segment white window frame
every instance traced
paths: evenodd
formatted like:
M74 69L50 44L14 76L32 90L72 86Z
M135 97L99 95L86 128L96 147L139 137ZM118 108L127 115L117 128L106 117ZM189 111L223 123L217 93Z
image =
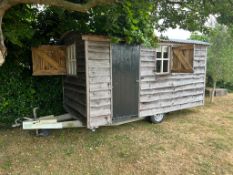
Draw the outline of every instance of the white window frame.
M158 74L162 75L167 74L169 74L171 71L171 65L170 67L171 59L171 47L167 45L161 45L157 48L156 49L156 68L155 73ZM157 61L161 61L161 69L158 73L157 66ZM164 61L168 61L167 68L167 72L164 72ZM167 47L168 54L167 52L168 57L166 58L164 58L164 54ZM157 56L157 52L161 52L161 58L158 58Z
M67 75L75 75L73 76L77 75L77 65L76 50L76 43L74 43L68 46L67 47L66 52L67 50L67 59L66 63L67 69Z

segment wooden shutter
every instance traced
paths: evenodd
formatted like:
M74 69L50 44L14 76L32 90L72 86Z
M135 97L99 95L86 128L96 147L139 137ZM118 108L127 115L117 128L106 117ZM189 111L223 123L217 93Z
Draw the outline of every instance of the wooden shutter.
M37 76L42 75L65 75L67 71L66 70L66 54L65 47L63 46L47 45L43 45L36 48L32 48L33 69L33 75Z
M172 50L173 57L172 62L172 66L171 71L177 73L193 73L193 59L194 49L193 45L187 45L183 46L173 47Z

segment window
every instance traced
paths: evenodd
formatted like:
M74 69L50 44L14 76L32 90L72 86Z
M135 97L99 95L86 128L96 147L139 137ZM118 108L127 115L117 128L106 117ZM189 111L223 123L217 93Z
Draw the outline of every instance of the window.
M70 75L77 75L77 66L76 51L76 47L75 43L70 45L67 48L67 74Z
M66 52L65 47L61 46L53 45L41 45L41 46L34 48L32 48L32 52L33 70L33 75L35 76L56 75L66 75Z
M172 61L171 72L178 73L193 73L193 65L194 49L193 45L183 45L181 46L177 46L172 48L172 54L173 56Z
M161 46L156 49L156 73L161 74L165 74L170 72L170 47L168 46Z

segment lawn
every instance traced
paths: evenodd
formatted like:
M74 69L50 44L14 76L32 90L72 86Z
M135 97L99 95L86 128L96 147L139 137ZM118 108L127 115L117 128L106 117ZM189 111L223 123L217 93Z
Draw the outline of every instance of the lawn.
M74 174L79 174L84 175L88 174L99 175L103 174L107 175L114 174L136 174L140 175L153 174L167 174L171 175L190 174L204 175L209 174L233 174L233 94L223 97L217 97L215 103L210 105L206 100L206 106L192 109L175 112L168 114L164 122L158 125L151 124L147 121L141 121L114 127L104 127L100 128L94 133L86 129L70 129L53 131L49 137L43 138L34 136L29 132L18 129L0 130L0 174L26 174L30 175L43 174L65 174L69 175Z

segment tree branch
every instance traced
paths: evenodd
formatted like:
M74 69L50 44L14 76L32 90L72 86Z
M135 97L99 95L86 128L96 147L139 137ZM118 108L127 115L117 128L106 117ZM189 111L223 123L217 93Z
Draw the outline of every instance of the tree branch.
M53 6L60 7L68 10L82 12L86 12L90 9L98 5L103 4L111 4L117 1L115 0L90 0L86 3L82 4L78 3L74 3L69 1L63 0L8 0L8 4L13 5L11 6L18 4L23 4L21 3L28 4L41 4Z
M2 30L2 26L1 28L2 24L2 20L3 18L1 15L0 20L0 66L4 63L6 55L7 55L7 50L4 42L4 38Z

